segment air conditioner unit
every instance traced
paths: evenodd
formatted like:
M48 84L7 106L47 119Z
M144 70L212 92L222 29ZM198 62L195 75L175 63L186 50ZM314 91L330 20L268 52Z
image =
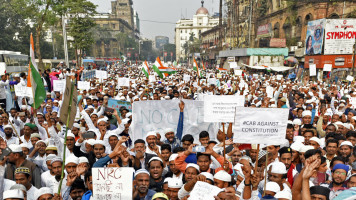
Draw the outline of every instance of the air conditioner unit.
M303 42L298 42L297 45L299 47L303 47Z

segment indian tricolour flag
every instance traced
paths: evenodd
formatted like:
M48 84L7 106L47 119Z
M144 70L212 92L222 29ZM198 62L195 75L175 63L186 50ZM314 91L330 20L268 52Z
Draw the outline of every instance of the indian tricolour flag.
M46 93L44 85L41 76L38 71L38 68L35 61L33 37L31 33L30 40L30 59L28 72L27 81L27 87L31 89L32 90L33 98L33 102L32 107L36 109L45 101Z
M148 79L150 74L148 63L147 65L147 61L145 61L142 67L142 70L144 74L145 74Z
M152 67L153 70L157 73L159 77L163 79L164 78L162 73L160 72L159 67L163 66L162 65L159 57L157 57L155 62Z
M200 71L197 63L194 57L193 60L193 70L194 70L197 72L198 76L202 77L201 76Z

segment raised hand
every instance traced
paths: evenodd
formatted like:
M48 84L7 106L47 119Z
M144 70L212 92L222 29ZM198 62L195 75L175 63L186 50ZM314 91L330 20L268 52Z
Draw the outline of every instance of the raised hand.
M75 180L78 176L76 172L70 172L72 173L68 174L67 179L67 183L66 184L67 186L71 186Z
M78 176L81 176L82 175L86 172L87 168L85 167L86 163L81 163L77 165L76 172Z

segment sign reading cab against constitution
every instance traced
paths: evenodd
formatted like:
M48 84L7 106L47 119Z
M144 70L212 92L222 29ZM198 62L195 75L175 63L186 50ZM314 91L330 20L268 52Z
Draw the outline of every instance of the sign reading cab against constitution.
M99 200L125 200L132 199L132 181L133 177L134 169L130 167L122 167L118 168L92 168L93 191L93 195L94 199Z
M288 119L289 109L281 108L259 108L241 107L237 107L236 110L235 123L233 129L234 135L233 139L234 143L260 144L275 145L279 145L284 143L285 139L287 124Z
M243 96L229 96L223 95L225 96L211 95L208 95L204 96L204 121L207 122L234 122L235 114L235 108L238 107L243 107L244 105L245 97Z

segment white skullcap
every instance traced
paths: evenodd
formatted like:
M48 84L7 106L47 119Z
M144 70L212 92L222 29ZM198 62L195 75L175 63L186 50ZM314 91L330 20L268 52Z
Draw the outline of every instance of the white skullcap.
M166 96L164 97L166 100L170 100L170 96Z
M45 144L47 146L46 142L42 140L38 140L35 144L36 145L41 142Z
M125 118L124 120L123 118L121 124L124 125L125 125L131 120L129 118Z
M43 187L39 189L35 192L34 196L35 198L33 199L38 200L39 197L45 194L52 194L53 196L53 192L51 188L47 187Z
M101 123L99 122L103 122L107 123L107 118L100 118L99 120L98 118L97 124Z
M294 125L293 122L294 121L288 120L287 123L288 124Z
M7 147L9 147L13 153L18 153L22 152L22 147L19 145L15 144L11 144Z
M302 153L304 153L309 150L314 149L314 147L310 145L305 145L301 147L299 152Z
M75 137L75 135L70 131L72 130L68 130L67 134L67 138L70 137L76 138Z
M168 180L168 188L181 188L183 185L183 183L181 179L179 178L172 178Z
M73 123L73 127L80 129L80 125L77 123Z
M352 143L349 141L344 141L340 144L340 148L342 146L348 145L347 146L353 147Z
M53 161L51 160L55 158L56 157L58 157L54 154L51 154L47 155L47 156L45 160L46 161Z
M146 138L150 136L154 136L157 137L156 132L152 131L151 131L147 133Z
M134 175L135 178L138 174L142 174L142 173L146 174L150 176L150 173L145 169L140 169L136 171Z
M170 128L166 128L164 131L165 134L169 132L174 132L174 129Z
M103 145L105 148L105 144L104 141L100 140L95 140L94 144L92 145L98 145L96 144Z
M190 167L192 167L196 169L200 172L200 167L196 164L192 163L188 163L186 167L186 169Z
M293 124L295 125L299 125L300 126L302 122L301 121L301 120L297 118L293 120Z
M31 149L26 145L28 144L23 143L21 144L20 145L21 148L26 148ZM36 142L36 144L37 144L37 143Z
M77 165L79 164L79 160L78 157L74 156L69 156L67 159L66 157L65 164L66 165L70 163L73 163Z
M20 184L14 184L16 185L12 185L10 188L10 190L16 190L17 189L23 191L27 191L26 187L24 185Z
M94 106L90 105L86 108L89 109L95 109ZM93 112L93 114L94 114L94 113Z
M348 123L344 123L343 126L347 129L353 130L354 128L352 124Z
M11 125L7 124L8 125L3 126L3 129L9 128L13 129Z
M302 117L308 116L312 116L312 112L308 110L306 110L302 112Z
M286 174L287 172L285 164L281 162L273 162L272 164L272 168L271 173L282 174Z
M279 199L285 199L292 200L292 194L290 192L283 190L284 191L280 191L275 194L274 198Z
M214 179L220 180L226 182L231 182L231 175L229 175L226 171L222 170L221 170L214 175Z
M27 106L26 105L22 105L21 107L21 111L23 109L27 109Z
M4 191L3 195L3 199L24 199L24 196L23 191L22 191L18 189L13 189L15 190L8 190Z
M212 180L210 181L214 182L214 178L212 174L207 172L201 172L200 175L204 175L206 178L207 179Z
M152 162L153 161L159 161L163 163L163 160L160 158L156 156L155 156L151 158L148 163Z
M129 112L127 114L126 112L126 116L125 114L126 118L128 118L133 115L131 114L133 113Z
M171 154L171 156L169 158L169 162L174 161L178 156L178 154L176 153L175 153Z
M266 185L266 191L270 191L275 193L280 192L280 186L275 182L268 182Z
M320 146L321 144L321 143L320 139L316 137L313 137L308 140L310 141L314 141L318 143Z
M173 178L170 177L168 177L164 179L163 184L168 183L169 180Z
M89 138L86 142L90 145L93 146L94 145L96 140L91 138L90 140Z
M338 121L333 124L338 125L344 126L344 124L342 122Z
M79 165L81 163L89 163L88 159L87 158L82 156L83 157L79 157L78 161Z
M294 136L293 141L296 143L304 143L305 139L303 136Z
M304 145L303 143L295 142L291 144L290 148L294 150L299 152L300 150Z

